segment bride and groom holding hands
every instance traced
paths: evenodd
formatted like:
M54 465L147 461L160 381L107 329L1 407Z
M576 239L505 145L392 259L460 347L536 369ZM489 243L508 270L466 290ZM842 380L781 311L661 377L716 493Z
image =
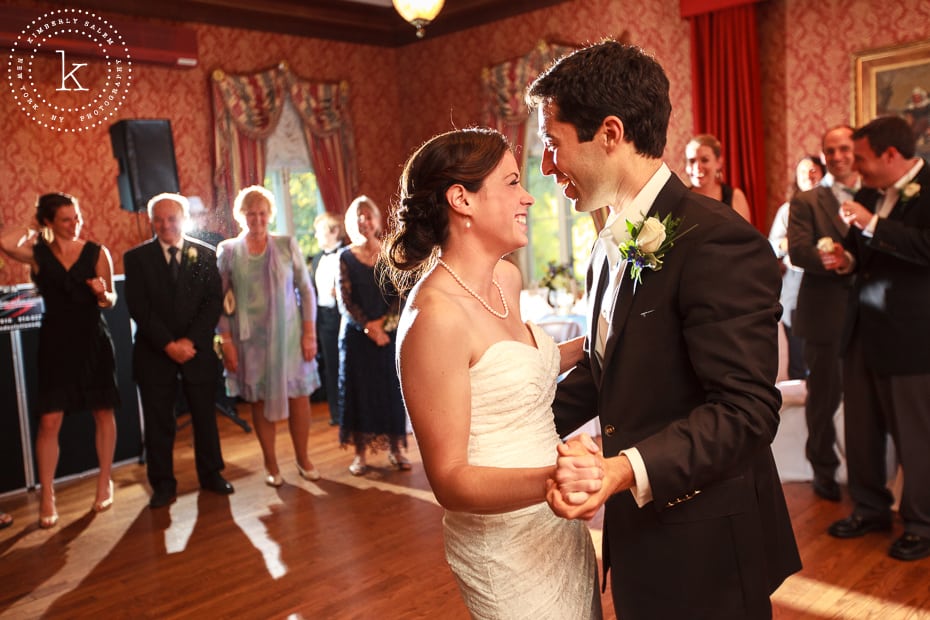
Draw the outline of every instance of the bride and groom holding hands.
M385 257L391 279L410 294L399 330L398 360L403 392L431 486L444 509L445 553L472 616L479 618L597 618L601 616L595 554L584 522L605 505L603 563L610 576L614 607L619 618L771 618L770 593L801 565L770 446L777 430L780 398L775 387L780 276L766 239L724 205L688 191L662 161L671 106L662 67L638 48L606 40L560 59L529 86L528 100L537 112L545 150L541 171L553 177L580 212L610 205L611 214L594 247L585 283L589 301L588 337L557 345L537 327L519 320L520 272L501 257L526 244L526 215L534 200L521 186L519 169L504 137L490 129L464 129L437 136L419 148L408 161L401 179L400 200ZM562 444L560 439L595 415L602 421L602 449L584 435Z

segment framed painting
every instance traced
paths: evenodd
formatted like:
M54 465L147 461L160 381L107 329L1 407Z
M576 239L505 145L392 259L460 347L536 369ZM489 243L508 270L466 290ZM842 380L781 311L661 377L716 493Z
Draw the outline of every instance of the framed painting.
M930 161L930 87L930 40L897 46L854 53L855 98L854 115L856 126L861 126L879 115L897 115L906 119L914 129L919 154Z

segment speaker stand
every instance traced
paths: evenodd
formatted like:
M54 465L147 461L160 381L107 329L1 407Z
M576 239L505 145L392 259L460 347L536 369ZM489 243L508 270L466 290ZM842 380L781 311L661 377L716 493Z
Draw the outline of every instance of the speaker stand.
M243 429L244 432L249 433L252 429L246 420L240 417L234 404L227 403L228 402L216 401L215 404L216 409L220 411L221 414L228 418Z

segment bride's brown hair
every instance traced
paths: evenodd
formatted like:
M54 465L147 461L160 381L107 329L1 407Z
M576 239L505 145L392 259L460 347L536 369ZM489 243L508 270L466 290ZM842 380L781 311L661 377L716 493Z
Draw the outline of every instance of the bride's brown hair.
M501 132L488 128L467 128L437 135L418 148L408 160L400 179L400 203L391 215L389 228L391 232L385 240L383 257L388 269L387 274L399 291L409 290L434 263L437 251L448 239L449 219L446 189L455 184L460 184L471 192L477 192L491 172L496 168L511 147Z

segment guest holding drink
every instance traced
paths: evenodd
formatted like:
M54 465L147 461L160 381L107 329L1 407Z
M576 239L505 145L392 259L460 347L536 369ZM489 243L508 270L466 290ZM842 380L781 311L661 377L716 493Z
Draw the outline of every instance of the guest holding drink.
M105 246L79 238L83 221L77 198L60 192L40 196L36 208L36 219L40 230L17 228L5 231L0 238L0 248L13 259L29 265L32 276L44 300L45 310L39 334L38 357L38 385L35 409L39 416L36 453L41 494L38 526L47 529L55 526L58 521L53 483L59 456L58 435L66 412L92 410L96 425L95 442L99 466L96 494L92 508L96 513L109 509L114 501L111 471L116 441L115 409L120 403L116 382L114 348L108 327L100 310L112 307L116 301L112 280L112 259Z

